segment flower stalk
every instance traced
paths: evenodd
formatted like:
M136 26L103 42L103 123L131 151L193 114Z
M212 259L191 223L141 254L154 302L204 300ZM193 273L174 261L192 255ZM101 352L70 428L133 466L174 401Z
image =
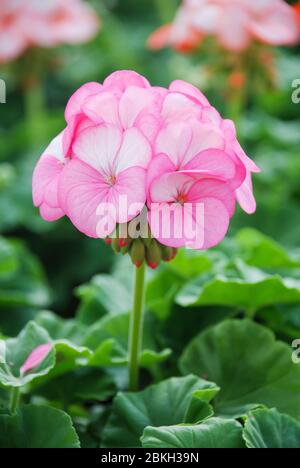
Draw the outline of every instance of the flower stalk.
M145 279L146 273L146 265L144 261L139 268L135 268L134 296L132 313L130 319L129 342L129 391L137 391L139 384L139 372L140 354L142 343L143 330L144 308Z
M16 387L17 388L13 387L11 390L10 401L10 410L11 414L15 414L19 406L21 396L20 389Z

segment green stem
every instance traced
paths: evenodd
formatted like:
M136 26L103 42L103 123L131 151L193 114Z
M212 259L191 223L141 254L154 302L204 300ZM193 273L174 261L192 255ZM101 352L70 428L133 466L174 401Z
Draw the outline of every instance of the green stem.
M254 320L257 312L256 309L255 309L250 308L245 311L245 317L249 319Z
M45 108L43 84L42 84L41 80L35 77L30 83L30 78L25 88L25 93L24 97L25 103L26 123L28 131L29 140L31 144L39 144L39 142L43 140L43 132L45 127L44 122L44 118L46 114Z
M12 388L10 398L10 410L11 414L15 414L19 406L21 394L19 388Z
M144 261L140 268L136 268L135 274L134 295L134 300L132 313L131 317L129 337L129 390L134 391L138 390L139 376L139 362L143 331L143 323L144 301L145 279L146 266Z

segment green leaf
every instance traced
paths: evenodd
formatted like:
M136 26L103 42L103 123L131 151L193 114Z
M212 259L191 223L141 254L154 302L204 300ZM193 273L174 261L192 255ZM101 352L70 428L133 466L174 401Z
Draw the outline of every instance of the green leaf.
M79 440L74 428L70 417L65 413L59 410L49 407L29 405L20 408L17 414L13 416L4 415L0 415L0 448L80 448Z
M67 340L57 340L53 342L56 357L55 364L48 373L36 379L32 387L35 388L62 375L66 374L76 369L87 366L90 359L92 355L92 351L85 347L76 345Z
M243 259L249 264L261 268L300 268L300 257L299 253L294 253L293 255L288 252L279 244L269 237L254 229L247 228L240 231L236 236L236 240L243 256Z
M183 425L178 425L166 427L147 427L144 431L142 438L142 444L143 448L244 448L242 436L242 426L237 422L233 420L228 420L216 418L212 418L198 425L189 426Z
M206 273L212 270L213 266L217 263L221 261L222 257L221 253L207 251L205 253L188 249L179 249L176 258L170 262L168 266L168 270L175 272L181 277L187 279L192 278L198 275Z
M43 344L50 343L51 339L45 330L33 322L30 322L20 334L17 338L0 341L0 383L5 386L14 387L21 387L36 379L49 373L55 364L55 351L53 348L42 362L32 371L22 376L20 369L34 349Z
M97 322L94 326L90 327L83 341L83 344L94 351L88 365L98 366L126 365L128 361L128 346L129 314L120 313L115 315L108 314ZM147 325L145 325L144 340L143 339L144 348L141 353L141 357L140 362L143 367L151 368L153 364L161 362L169 357L171 352L169 348L157 353L155 349L156 345L153 338L150 333L147 333Z
M215 394L218 390L213 383L198 378L195 376L191 375L186 377L168 379L137 393L120 393L115 397L111 414L103 434L103 447L139 447L142 434L145 427L150 425L153 426L172 425L187 422L192 423L185 418L189 413L195 420L195 413L188 411L193 397L203 397L203 401L208 406L207 399L209 399L207 392L209 392L210 397Z
M178 304L184 307L190 306L219 305L241 308L245 310L256 310L263 307L279 303L295 303L300 301L300 281L292 278L284 278L278 275L270 275L256 268L247 266L241 261L237 261L233 269L229 269L222 274L201 277L188 283L179 293L176 299Z
M165 269L160 271L156 274L148 281L146 291L146 309L154 313L159 319L163 320L167 318L170 314L172 305L173 305L175 296L177 293L181 284L183 282L178 275L167 269Z
M47 306L50 299L49 292L42 269L38 261L26 248L22 242L10 239L9 244L12 256L14 257L9 260L6 253L6 270L8 267L8 262L10 262L10 275L6 277L0 276L0 306L8 308L15 307L34 307L39 308Z
M251 412L246 421L243 433L243 437L248 448L300 448L300 423L294 419L287 415L279 413L276 409L262 409Z
M294 416L300 420L300 367L292 363L291 357L292 349L282 342L275 341L274 335L267 329L248 320L227 320L205 331L192 340L185 350L180 360L180 368L184 374L193 373L200 376L205 376L219 385L221 389L214 402L215 414L239 417L244 415L250 410L260 405L275 407L280 411Z
M55 340L65 339L80 345L86 332L86 327L77 320L72 319L66 320L49 311L43 311L36 316L35 321L37 323L45 329L46 329L52 339Z
M78 296L83 302L78 312L78 319L83 323L89 325L93 323L100 318L106 313L113 313L115 314L129 311L132 305L132 299L130 293L126 287L112 276L103 274L94 277L90 283L79 287L76 291Z
M111 376L107 375L104 371L100 369L83 367L54 379L38 389L38 394L43 396L50 400L63 401L65 405L78 402L87 402L91 401L100 402L105 401L114 396L116 392L116 388Z
M0 280L6 279L12 276L16 271L18 267L18 260L14 249L12 244L7 240L3 237L0 237Z

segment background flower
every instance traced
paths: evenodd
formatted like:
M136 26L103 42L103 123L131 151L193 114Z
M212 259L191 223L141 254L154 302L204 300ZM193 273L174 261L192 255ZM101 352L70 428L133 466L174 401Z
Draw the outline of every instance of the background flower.
M225 1L221 0L184 0L172 24L160 29L151 36L148 43L151 48L160 48L166 46L172 46L176 49L183 51L192 48L197 47L201 42L203 36L214 36L224 48L233 51L240 51L246 49L253 41L257 40L265 44L278 45L289 45L297 43L300 38L299 31L297 27L296 16L292 8L282 0L255 0L251 2L244 0Z
M28 47L51 47L62 44L79 44L90 40L97 32L100 26L100 21L93 9L85 2L81 0L45 0L41 1L37 0L2 0L0 8L0 62L4 62L15 59L23 53Z

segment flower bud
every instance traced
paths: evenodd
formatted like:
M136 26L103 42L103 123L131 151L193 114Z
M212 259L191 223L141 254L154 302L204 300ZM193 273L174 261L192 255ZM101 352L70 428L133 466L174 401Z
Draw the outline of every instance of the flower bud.
M161 248L160 247L156 240L152 239L150 246L147 248L146 255L148 266L153 269L156 269L160 263L162 256Z
M166 262L172 261L174 253L173 252L173 248L165 246L163 246L161 247L162 255L162 259Z
M133 264L138 268L140 267L145 259L145 247L141 239L140 238L133 240L132 245L130 250L130 254Z
M119 253L121 250L119 243L119 239L117 238L116 238L112 239L112 241L111 246L113 250L115 253Z

